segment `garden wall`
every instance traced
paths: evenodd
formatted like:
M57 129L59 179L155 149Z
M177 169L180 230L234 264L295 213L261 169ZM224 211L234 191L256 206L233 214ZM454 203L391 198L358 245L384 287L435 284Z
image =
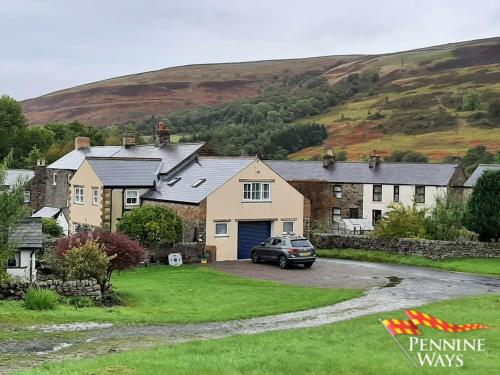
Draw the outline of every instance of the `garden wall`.
M382 251L411 255L422 256L432 259L443 259L465 257L500 257L500 243L490 243L471 241L448 241L409 239L392 240L375 238L367 236L337 235L331 234L315 234L312 239L316 247L323 249L333 248L340 249L345 248L362 249Z
M22 299L24 294L28 289L30 287L47 288L55 291L60 295L69 297L76 296L87 296L97 301L101 300L101 288L96 279L65 281L54 279L51 280L39 281L32 283L22 280L12 280L0 286L0 299Z

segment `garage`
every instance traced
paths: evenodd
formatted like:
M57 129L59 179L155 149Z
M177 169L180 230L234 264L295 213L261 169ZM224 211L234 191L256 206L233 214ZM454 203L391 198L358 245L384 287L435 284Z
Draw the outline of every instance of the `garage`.
M238 252L237 259L250 259L250 253L252 248L265 240L270 237L271 229L271 221L258 221L244 222L238 222Z

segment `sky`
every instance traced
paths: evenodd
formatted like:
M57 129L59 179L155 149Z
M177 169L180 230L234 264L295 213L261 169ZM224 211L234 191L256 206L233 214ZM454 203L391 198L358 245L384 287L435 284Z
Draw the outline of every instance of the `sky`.
M392 52L453 42L489 37L500 36L500 0L467 1L461 0L342 0L309 0L305 1L281 0L178 0L0 0L0 25L2 32L0 47L0 92L21 100L82 84L123 75L189 64L262 60L342 54L366 54Z

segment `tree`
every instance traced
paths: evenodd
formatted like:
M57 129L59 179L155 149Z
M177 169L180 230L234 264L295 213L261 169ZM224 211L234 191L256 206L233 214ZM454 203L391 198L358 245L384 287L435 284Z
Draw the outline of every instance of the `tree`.
M391 155L386 158L387 161L396 162L428 162L428 160L427 156L423 154L416 151L404 150L395 150L397 151L393 151Z
M19 141L22 141L22 137L19 135L27 128L25 116L22 113L21 105L17 101L10 97L3 94L0 98L0 159L5 158L13 148L13 145L17 145ZM17 146L14 149L14 155L16 161L21 154Z
M500 100L496 99L489 102L488 109L489 116L496 119L500 119Z
M27 208L24 204L23 194L24 192L24 185L20 183L7 189L0 189L0 282L8 278L5 267L4 266L13 253L15 244L9 243L8 237L11 230L21 218L25 216L27 212ZM5 182L6 171L12 160L12 153L9 153L2 163L0 163L0 186L3 186L4 180Z
M467 228L472 231L478 233L480 241L491 241L491 239L498 241L500 234L500 171L485 171L481 177L477 181L467 205L464 223Z
M42 231L43 233L53 237L59 237L63 236L64 232L61 226L57 224L56 220L52 218L43 218L42 221Z
M464 214L465 214L466 203L462 197L455 194L451 191L449 191L443 196L437 196L435 205L429 212L427 219L427 230L430 239L439 240L456 240L465 234L463 223Z
M142 207L134 209L125 215L120 222L118 226L118 230L139 241L144 246L148 248L153 249L165 246L170 246L182 239L183 228L181 219L174 210L167 207L156 205L146 205Z
M462 110L465 111L473 111L479 109L480 103L479 93L472 91L467 93L463 96Z
M495 156L487 150L487 149L484 145L480 145L468 150L466 154L462 160L462 165L467 176L470 176L479 164L484 164L493 163L495 159Z
M376 224L372 236L379 238L397 239L402 238L428 238L426 218L425 216L426 211L422 209L417 209L415 204L409 207L399 204L391 205L391 211Z

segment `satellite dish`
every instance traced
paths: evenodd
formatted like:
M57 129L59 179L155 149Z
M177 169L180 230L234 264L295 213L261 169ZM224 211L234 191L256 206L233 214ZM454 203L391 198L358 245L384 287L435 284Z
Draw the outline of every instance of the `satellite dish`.
M182 259L182 257L180 253L172 253L168 255L168 261L169 265L174 266L180 266L183 264Z

